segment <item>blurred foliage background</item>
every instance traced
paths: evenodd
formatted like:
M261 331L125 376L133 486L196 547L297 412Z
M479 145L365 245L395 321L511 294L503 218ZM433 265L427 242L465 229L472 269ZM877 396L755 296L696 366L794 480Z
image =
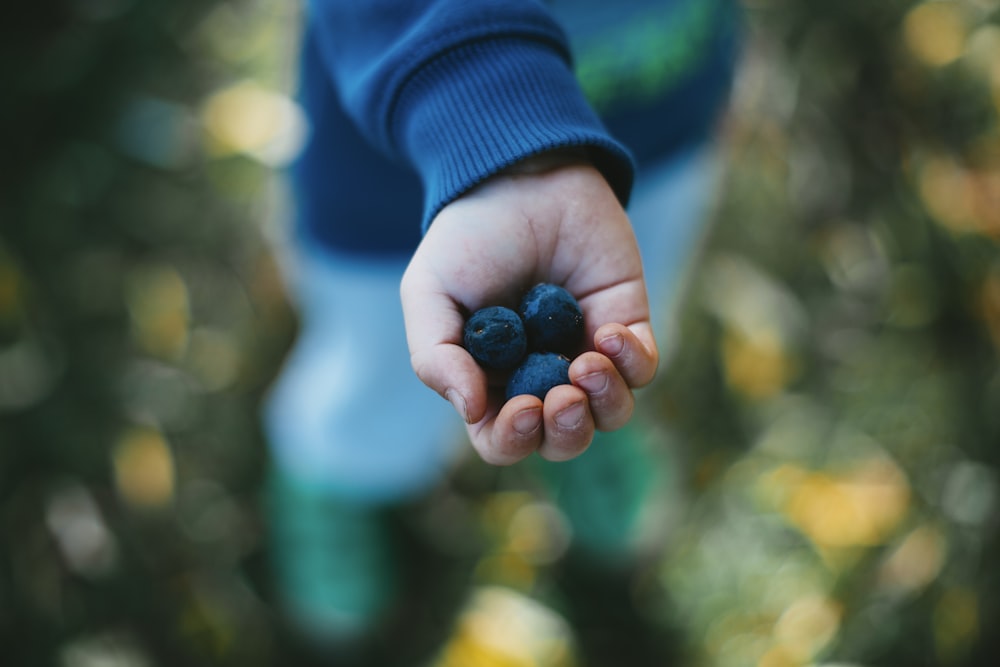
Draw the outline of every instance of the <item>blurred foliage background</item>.
M677 630L688 665L759 666L993 665L1000 654L1000 546L997 539L1000 455L1000 2L993 0L884 1L744 0L748 38L737 86L721 135L726 168L712 229L684 295L679 348L645 405L674 435L677 492L666 551L647 584L667 594L642 596L644 613ZM244 0L57 0L8 10L3 23L0 176L0 646L9 665L283 665L293 655L267 597L264 533L257 502L267 455L258 427L258 403L296 330L268 242L282 213L275 171L293 155L304 129L293 101L297 4ZM524 521L527 502L472 465L460 493L429 499L425 515L455 517L455 502L468 509L449 533L427 529L428 541L450 554L538 554L541 521ZM530 655L498 664L531 666Z
M295 3L194 0L65 0L13 7L2 22L0 133L0 633L5 665L257 664L269 660L267 620L242 571L261 546L256 496L264 453L256 407L295 328L265 238L275 199L272 170L294 150L296 108L280 91L292 85L289 57L297 19Z

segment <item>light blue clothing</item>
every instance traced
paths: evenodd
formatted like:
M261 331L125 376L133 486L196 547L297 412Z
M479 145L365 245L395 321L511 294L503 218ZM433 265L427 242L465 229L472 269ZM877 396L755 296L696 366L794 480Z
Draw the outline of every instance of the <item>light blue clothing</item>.
M399 255L359 257L351 254L339 254L293 235L286 264L289 285L303 321L300 336L266 404L265 425L276 465L288 476L305 485L358 501L385 502L413 497L438 483L462 448L467 448L462 423L450 405L418 380L410 367L398 290L409 257ZM718 167L711 145L702 143L639 171L629 212L641 249L661 351L667 350L673 337L670 320L682 280L707 223Z

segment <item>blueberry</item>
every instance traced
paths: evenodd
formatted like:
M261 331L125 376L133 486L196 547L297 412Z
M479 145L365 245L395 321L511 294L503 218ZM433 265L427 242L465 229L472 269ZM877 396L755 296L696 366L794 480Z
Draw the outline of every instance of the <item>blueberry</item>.
M464 329L463 342L465 348L482 367L491 369L508 370L515 367L524 357L527 345L526 333L521 319L517 313L511 309L501 306L489 306L476 311L467 321Z
M576 299L563 287L548 283L542 283L535 286L524 295L521 301L519 311L524 323L528 338L529 350L550 351L568 355L575 354L583 341L584 327L584 319L582 311Z
M508 380L506 387L506 401L520 394L530 394L544 400L546 393L553 387L563 384L570 384L568 372L570 365L570 359L560 354L548 352L533 352L528 354L524 360L513 372Z

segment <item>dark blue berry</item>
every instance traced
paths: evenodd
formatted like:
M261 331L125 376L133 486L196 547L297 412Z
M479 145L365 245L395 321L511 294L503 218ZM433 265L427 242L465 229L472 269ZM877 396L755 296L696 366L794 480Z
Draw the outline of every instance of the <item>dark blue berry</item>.
M467 321L464 329L463 342L465 348L481 366L491 369L508 370L520 363L526 353L527 341L524 326L518 314L510 308L499 306L490 306L476 311Z
M553 387L563 384L570 384L568 372L570 365L570 359L560 354L548 352L534 352L528 354L524 360L512 373L506 386L506 401L520 394L528 394L533 395L543 400L547 392Z
M550 351L572 356L577 353L583 340L584 330L584 319L582 311L576 299L563 287L547 283L541 283L529 290L522 298L519 310L527 333L529 350Z

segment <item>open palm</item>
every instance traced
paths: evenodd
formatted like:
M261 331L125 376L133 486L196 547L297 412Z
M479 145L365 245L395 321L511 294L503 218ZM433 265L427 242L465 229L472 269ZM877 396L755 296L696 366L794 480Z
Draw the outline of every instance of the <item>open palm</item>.
M652 381L658 361L638 248L628 218L601 174L588 164L574 163L500 174L445 207L435 218L407 268L400 289L413 370L424 383L452 402L464 419L474 447L486 462L502 465L513 463L536 451L549 460L568 460L586 450L596 430L620 429L631 416L634 405L632 390ZM562 285L578 299L584 314L588 349L572 361L569 372L572 385L555 386L543 400L522 394L504 403L503 391L461 346L464 321L468 314L486 305L516 305L521 294L538 281Z

